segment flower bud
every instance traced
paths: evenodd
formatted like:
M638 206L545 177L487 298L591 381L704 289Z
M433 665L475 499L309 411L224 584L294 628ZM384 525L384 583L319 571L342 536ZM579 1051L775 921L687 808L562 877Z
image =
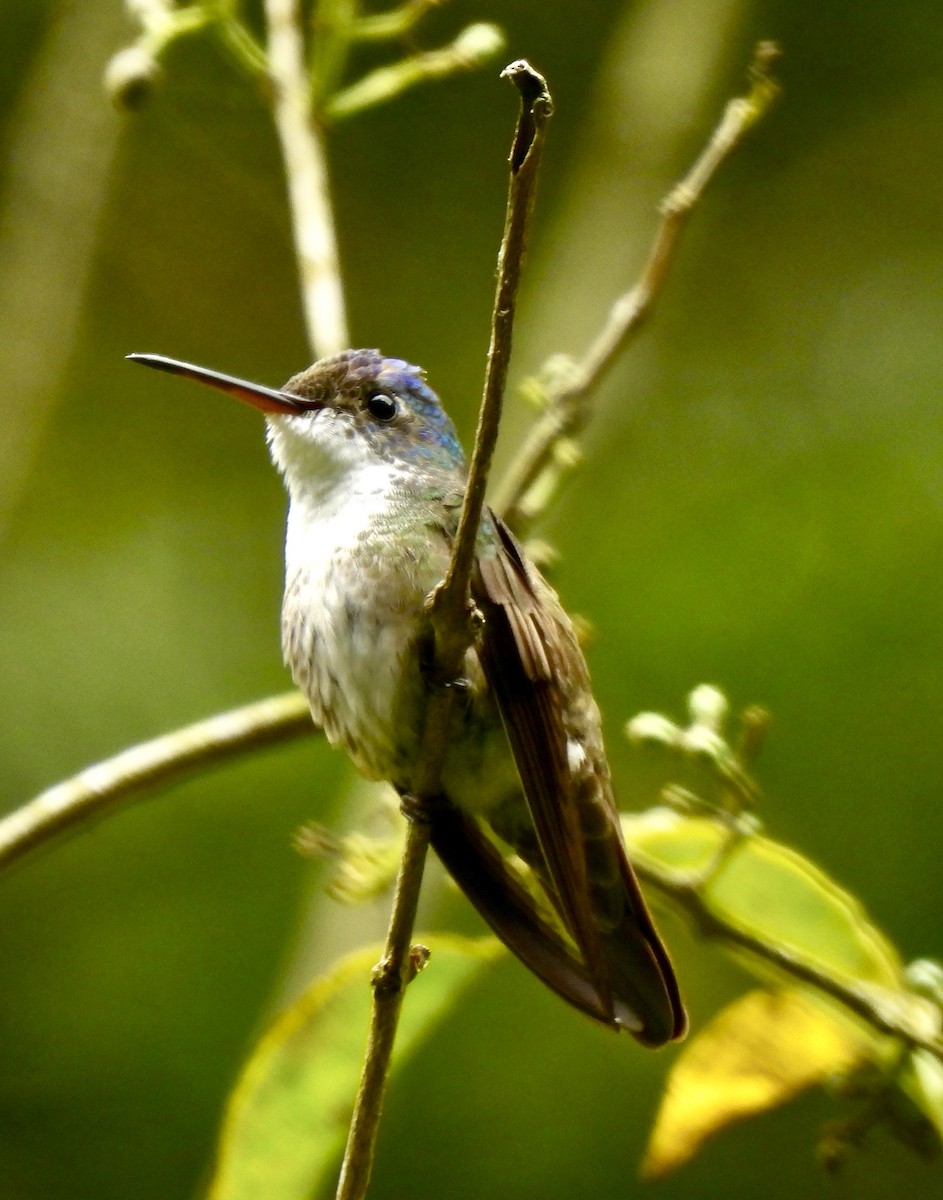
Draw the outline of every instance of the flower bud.
M106 68L103 81L105 90L115 107L120 110L135 111L140 109L148 99L161 74L160 64L152 54L139 46L130 46L120 51L112 57Z

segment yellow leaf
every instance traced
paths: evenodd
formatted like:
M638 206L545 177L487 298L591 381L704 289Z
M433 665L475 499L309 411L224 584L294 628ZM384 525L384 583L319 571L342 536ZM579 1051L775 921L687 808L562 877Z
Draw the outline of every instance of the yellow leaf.
M794 990L753 990L721 1011L689 1044L674 1064L642 1167L644 1177L661 1177L692 1159L706 1140L730 1124L781 1104L830 1075L850 1068L862 1053L864 1045L844 1023L839 1023Z

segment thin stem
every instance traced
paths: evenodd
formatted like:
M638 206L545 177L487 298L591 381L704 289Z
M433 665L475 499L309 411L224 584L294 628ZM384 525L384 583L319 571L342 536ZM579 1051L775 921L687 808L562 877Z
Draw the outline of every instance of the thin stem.
M469 610L469 582L488 471L494 450L511 346L514 312L545 124L553 109L544 79L523 62L517 62L503 72L518 86L522 104L510 160L511 173L504 235L498 261L498 279L482 405L461 517L446 579L429 598L430 622L434 637L433 677L442 682L429 696L419 760L413 784L414 795L404 798L404 812L410 818L385 955L374 975L374 994L369 1038L337 1193L337 1200L362 1200L368 1186L404 987L412 975L415 949L410 944L430 831L428 816L441 791L441 771L447 749L455 691L449 684L461 674L464 657L475 633Z
M441 0L407 0L397 8L381 13L359 16L353 29L353 36L359 40L368 41L379 41L400 38L411 31L429 11L440 5Z
M342 351L349 343L324 144L312 114L299 0L265 0L270 75L274 91L273 113L283 155L301 285L303 310L309 342L315 358Z
M323 110L325 118L332 121L356 115L373 106L384 103L417 85L463 71L473 70L491 58L504 47L504 38L499 28L486 22L467 26L451 44L407 57L387 66L377 68L350 86L334 93L325 104Z
M265 52L242 22L238 20L223 17L216 23L216 32L221 41L239 63L255 76L266 77L268 70L268 58Z
M259 747L291 741L315 732L307 703L299 693L291 692L223 713L130 748L50 788L0 821L0 869L8 866L62 834L109 813L129 798L141 795L212 764L239 757Z
M661 219L641 275L635 285L612 305L607 321L581 360L549 386L545 410L506 473L495 506L519 534L545 509L555 487L541 488L539 499L532 501L528 494L544 473L551 469L561 443L582 431L592 415L589 401L610 367L651 314L663 288L684 225L720 166L727 160L753 125L766 113L779 91L768 72L779 51L766 41L758 45L751 68L752 89L747 96L730 101L708 143L686 177L673 188L661 205Z
M521 94L521 113L510 157L510 176L505 228L498 260L498 275L482 404L463 508L450 567L443 590L449 593L455 613L465 606L471 567L487 482L496 441L510 357L516 303L536 189L537 176L546 127L554 107L545 80L522 59L508 66L502 74L513 82Z
M365 1195L371 1174L376 1138L398 1023L406 986L422 961L420 947L413 953L411 942L430 836L430 825L423 821L409 819L396 886L384 957L375 969L372 980L373 998L365 1056L336 1195L337 1200L358 1200Z

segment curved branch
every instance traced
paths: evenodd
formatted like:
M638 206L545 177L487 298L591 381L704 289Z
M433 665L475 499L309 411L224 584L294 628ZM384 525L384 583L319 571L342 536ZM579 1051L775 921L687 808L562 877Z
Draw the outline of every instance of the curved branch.
M318 732L312 724L308 705L301 693L293 692L273 697L220 714L127 749L53 786L0 821L0 870L66 832L108 814L126 800L178 780L206 766L236 758L259 747L283 743Z

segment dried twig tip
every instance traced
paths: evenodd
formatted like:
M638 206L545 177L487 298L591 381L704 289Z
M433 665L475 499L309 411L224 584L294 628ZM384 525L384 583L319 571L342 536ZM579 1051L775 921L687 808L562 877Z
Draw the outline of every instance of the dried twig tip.
M751 90L746 102L754 109L754 118L759 118L769 106L779 95L782 89L772 72L775 65L782 55L781 47L774 41L766 40L757 43L748 74Z
M509 79L517 88L521 95L522 102L532 108L541 106L552 111L552 100L545 78L524 59L519 59L508 65L501 73L500 77Z
M753 60L750 67L749 74L751 80L765 79L770 73L773 66L782 56L781 47L775 42L771 40L763 40L756 44Z
M517 174L526 160L535 141L542 132L547 121L553 113L553 102L545 78L522 58L510 64L501 72L501 78L508 78L518 90L521 98L521 113L509 160L513 174Z

